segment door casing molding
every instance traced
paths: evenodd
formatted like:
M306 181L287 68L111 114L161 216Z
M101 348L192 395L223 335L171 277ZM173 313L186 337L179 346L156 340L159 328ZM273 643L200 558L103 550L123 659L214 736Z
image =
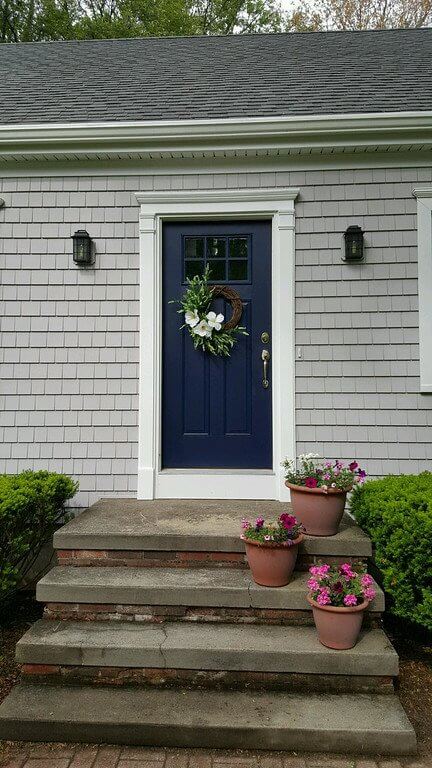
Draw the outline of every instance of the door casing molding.
M289 500L289 494L283 482L282 458L295 456L295 400L294 304L295 250L295 202L300 190L292 188L238 190L146 192L135 195L140 206L139 222L140 244L140 333L138 463L138 483L137 498L142 499L165 498L217 498L270 499ZM161 470L162 358L162 224L168 220L226 220L241 219L270 219L272 224L272 328L273 470Z

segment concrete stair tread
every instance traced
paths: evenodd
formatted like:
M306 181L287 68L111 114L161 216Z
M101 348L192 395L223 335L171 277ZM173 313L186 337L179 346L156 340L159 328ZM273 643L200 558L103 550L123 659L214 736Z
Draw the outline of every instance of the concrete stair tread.
M238 670L319 674L324 671L328 674L396 676L398 672L398 657L390 642L382 630L376 629L364 632L355 648L342 652L329 649L319 644L314 627L291 627L227 624L196 624L175 622L159 625L128 622L61 622L40 620L22 637L17 646L17 659L20 663L91 666L172 668L177 669Z
M15 740L134 744L159 746L293 750L395 754L408 754L415 751L416 741L414 732L396 696L362 694L352 695L259 693L177 690L157 690L98 688L87 686L58 687L54 686L18 685L0 706L0 739Z
M226 568L203 569L104 567L73 567L60 566L52 569L37 585L37 599L42 602L67 603L146 605L205 606L294 610L311 610L306 600L308 573L295 571L292 581L286 586L278 588L261 587L253 582L249 571ZM377 595L370 610L380 612L384 610L384 594L376 584Z
M275 501L215 500L166 500L144 501L133 499L102 499L57 531L54 536L54 545L57 549L116 550L201 551L244 552L244 546L239 537L241 518L247 517L252 519L258 515L275 516L290 508L288 504ZM306 537L300 550L306 554L324 556L369 557L372 553L370 538L354 523L350 516L346 514L337 535L332 537Z

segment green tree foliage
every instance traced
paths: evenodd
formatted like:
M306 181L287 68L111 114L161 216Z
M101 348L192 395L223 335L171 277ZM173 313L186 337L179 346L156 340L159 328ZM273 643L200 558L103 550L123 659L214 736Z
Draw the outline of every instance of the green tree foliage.
M5 42L126 37L209 34L226 34L252 32L271 32L283 30L284 16L277 0L0 0L0 41Z
M0 42L6 42L151 36L210 34L228 34L264 32L327 30L351 30L398 27L420 27L432 24L432 0L298 0L290 11L283 11L279 0L0 0Z
M384 588L390 600L390 610L394 615L432 631L432 472L419 475L393 476L369 482L355 488L351 500L351 510L360 526L370 535L375 549L375 561L382 574Z
M17 475L0 475L0 604L10 598L17 590L25 576L34 565L44 544L49 541L57 526L66 519L64 505L67 499L73 498L79 485L66 476L44 471L35 472L27 471Z

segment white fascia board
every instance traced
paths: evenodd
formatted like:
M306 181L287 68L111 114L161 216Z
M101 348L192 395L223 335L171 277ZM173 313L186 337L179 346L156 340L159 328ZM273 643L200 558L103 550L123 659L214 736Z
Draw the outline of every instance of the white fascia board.
M170 120L122 122L13 124L0 126L0 150L4 152L33 154L49 150L85 150L87 154L103 150L107 152L126 151L129 146L158 151L224 148L288 147L302 148L322 146L340 148L347 146L364 147L372 142L386 145L404 142L419 145L432 138L432 111L419 112L346 114L290 116L217 120Z

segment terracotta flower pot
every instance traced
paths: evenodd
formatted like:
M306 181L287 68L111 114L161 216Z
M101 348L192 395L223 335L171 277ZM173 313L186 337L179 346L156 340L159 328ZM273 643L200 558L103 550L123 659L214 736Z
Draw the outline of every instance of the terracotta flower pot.
M321 606L308 595L307 600L312 607L313 615L320 643L327 647L338 650L349 649L355 646L359 635L363 619L364 612L369 605L369 601L365 601L359 605L346 607L338 607L329 605Z
M293 513L303 525L307 534L317 536L334 536L338 531L345 507L347 492L336 489L328 489L327 493L318 488L310 488L292 484L286 481L286 486L290 488Z
M297 557L298 549L298 545L305 539L302 533L293 542L291 546L275 544L263 544L251 540L243 539L245 544L248 563L252 573L253 580L258 584L262 586L275 587L280 587L288 584L293 573Z

